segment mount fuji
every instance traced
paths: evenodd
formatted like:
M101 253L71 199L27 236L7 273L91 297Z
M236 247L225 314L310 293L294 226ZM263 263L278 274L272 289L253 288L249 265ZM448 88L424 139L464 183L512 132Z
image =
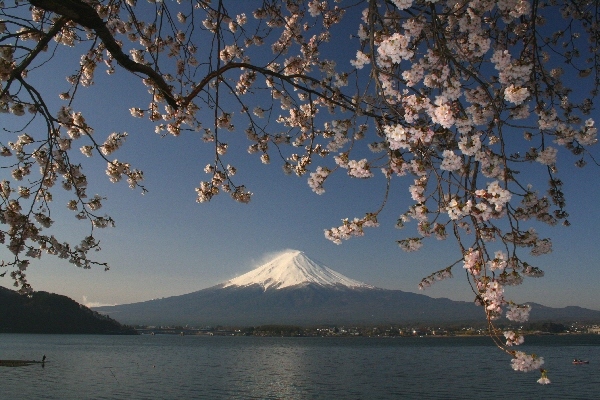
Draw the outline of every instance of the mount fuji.
M183 295L123 305L99 307L93 309L106 314L122 323L132 325L191 325L200 326L213 325L252 326L270 324L289 324L310 325L333 324L364 324L449 323L462 323L482 321L484 311L473 303L431 298L424 295L396 290L381 289L346 277L310 259L302 251L288 251L269 262L243 275L212 287ZM600 320L600 312L574 307L558 309L536 305L531 314L533 320L568 319L575 318Z
M376 288L366 284L346 277L310 259L301 251L294 250L285 253L260 267L249 272L239 277L223 283L220 287L246 287L257 285L263 287L265 291L271 289L280 289L313 285L328 288L371 289Z

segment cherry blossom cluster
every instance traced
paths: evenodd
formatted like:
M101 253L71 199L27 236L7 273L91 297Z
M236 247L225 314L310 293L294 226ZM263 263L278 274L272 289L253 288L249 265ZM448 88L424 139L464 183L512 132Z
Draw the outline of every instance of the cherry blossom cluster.
M319 194L323 194L326 190L322 187L324 182L331 171L328 168L318 167L315 172L310 173L310 176L308 180L308 184L315 193Z
M419 290L423 290L429 287L437 281L440 281L454 277L453 276L451 271L451 267L443 269L432 274L422 279L419 285Z
M537 383L545 385L546 384L550 384L551 382L547 375L547 371L543 369L540 369L541 375L541 376L537 381Z
M506 313L507 319L518 322L526 322L529 318L529 313L531 309L531 306L527 305L510 304L509 309Z
M351 222L347 219L342 220L342 225L338 227L325 230L325 237L337 244L341 244L343 240L347 240L354 236L364 236L364 228L369 227L376 227L380 225L375 214L368 214L361 218L354 218Z
M400 248L407 252L417 251L418 250L423 246L422 239L417 237L418 238L409 238L398 241Z
M520 371L527 372L539 369L544 363L543 357L538 357L535 355L530 355L520 351L516 351L514 354L514 358L511 360L512 368L516 371Z
M502 333L505 336L506 340L506 345L508 346L512 346L519 345L523 343L524 343L524 339L523 335L521 335L512 331L506 331Z

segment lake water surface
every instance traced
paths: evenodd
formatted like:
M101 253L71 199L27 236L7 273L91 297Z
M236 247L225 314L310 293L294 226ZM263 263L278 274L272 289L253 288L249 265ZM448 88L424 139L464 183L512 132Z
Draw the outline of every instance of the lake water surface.
M44 353L48 359L43 368L38 364L22 367L0 367L0 399L327 399L597 399L600 395L600 335L528 337L521 350L543 356L552 384L544 386L537 384L538 372L525 373L511 371L509 357L495 348L489 338L284 338L151 335L133 336L45 335L0 334L0 359L40 359ZM570 363L574 357L590 360L590 365L575 366Z

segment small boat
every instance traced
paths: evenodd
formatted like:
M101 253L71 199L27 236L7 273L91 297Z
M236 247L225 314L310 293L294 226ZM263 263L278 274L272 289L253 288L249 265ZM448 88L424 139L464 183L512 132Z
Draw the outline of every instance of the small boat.
M45 361L25 360L0 360L0 366L3 367L17 367L26 366L34 364L43 364L44 362Z
M589 361L587 360L582 360L577 359L573 360L572 364L576 365L589 364Z

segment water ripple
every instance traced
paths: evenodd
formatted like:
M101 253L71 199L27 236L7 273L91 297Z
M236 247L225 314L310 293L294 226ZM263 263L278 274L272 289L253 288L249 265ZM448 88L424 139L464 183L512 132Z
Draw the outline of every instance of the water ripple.
M515 373L510 369L509 358L500 353L484 338L409 338L387 339L351 338L288 338L157 336L109 336L17 335L2 334L2 359L35 359L46 353L48 361L43 369L39 364L16 368L0 368L2 398L93 399L386 399L394 398L411 399L499 399L516 398L539 399L595 399L600 382L600 337L568 337L532 338L523 350L544 356L553 384L544 387L536 383L537 373ZM589 365L574 366L569 362L575 357L593 360Z

